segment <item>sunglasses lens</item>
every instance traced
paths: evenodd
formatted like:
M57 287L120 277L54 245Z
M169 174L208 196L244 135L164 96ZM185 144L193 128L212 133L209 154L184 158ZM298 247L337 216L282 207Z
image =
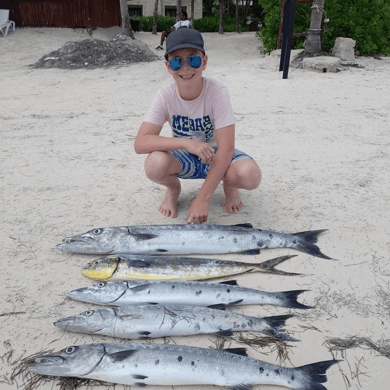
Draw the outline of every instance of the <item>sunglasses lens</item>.
M188 57L187 61L189 65L193 68L197 69L201 66L202 62L202 58L200 56L196 55L191 55L193 56Z
M175 71L179 70L182 66L183 64L183 60L179 57L175 57L177 58L172 58L169 62L169 64L172 70Z

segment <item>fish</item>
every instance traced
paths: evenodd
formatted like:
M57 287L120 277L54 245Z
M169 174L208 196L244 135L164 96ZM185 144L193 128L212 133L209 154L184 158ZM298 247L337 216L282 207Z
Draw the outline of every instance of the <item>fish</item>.
M286 320L292 317L292 315L281 315L263 318L244 315L226 309L225 305L215 305L208 307L177 305L139 305L136 306L110 307L85 311L77 315L60 319L53 324L57 327L69 331L110 336L129 339L152 338L196 335L201 334L214 334L227 337L232 336L234 332L260 332L284 341L297 341L284 332L283 328Z
M326 230L307 231L293 234L281 233L275 231L256 229L250 224L227 225L199 224L174 224L172 225L146 225L100 228L94 229L82 234L64 238L62 243L57 245L58 249L75 253L96 254L127 254L176 255L238 253L256 255L260 253L260 249L269 248L292 248L314 256L326 259L331 259L321 252L316 244L318 235Z
M245 349L220 350L178 345L141 343L128 342L126 343L107 343L89 344L68 347L58 352L37 357L27 368L31 373L43 375L82 378L141 387L149 385L164 385L168 386L189 385L209 385L224 386L236 390L249 390L256 384L270 384L300 390L327 390L322 384L327 381L326 371L339 360L322 361L292 368L272 364L245 356Z
M271 305L295 309L310 309L311 307L298 302L297 297L307 290L295 290L279 292L270 292L238 286L236 279L215 283L210 283L194 281L133 281L101 282L94 285L73 290L68 292L69 297L76 300L99 305L122 306L145 304L168 304L202 306L209 306L219 304L230 305L252 305L256 304Z
M246 263L213 259L166 256L153 256L131 255L122 254L102 258L91 262L84 266L82 271L83 275L93 280L108 281L149 280L203 280L253 272L263 272L272 274L287 275L298 275L300 274L286 272L273 268L282 262L296 256L292 255L283 256L259 263Z

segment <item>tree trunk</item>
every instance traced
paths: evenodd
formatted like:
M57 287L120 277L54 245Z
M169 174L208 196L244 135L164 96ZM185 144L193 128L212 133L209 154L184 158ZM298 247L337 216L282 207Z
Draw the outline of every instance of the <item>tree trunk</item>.
M195 0L191 0L191 19L190 17L191 22L193 21L194 17L194 6Z
M158 8L158 4L159 0L155 0L154 11L153 15L153 19L152 34L157 34L157 20Z
M223 20L224 6L224 2L223 0L219 0L219 7L220 5L219 14L220 18L219 23L219 29L218 33L221 34L223 34L224 33L223 28Z
M182 10L182 0L177 0L177 6L176 17L176 21L177 23L180 19L181 14Z
M235 6L235 10L236 26L236 32L239 32L239 11L238 0L236 0Z
M130 37L135 40L133 32L131 28L130 19L128 11L127 0L120 0L120 7L122 22L122 34Z
M313 3L311 17L310 27L308 31L308 35L304 45L306 53L313 53L322 51L322 34L321 36L322 30L321 31L322 18L323 12L324 0L314 0Z

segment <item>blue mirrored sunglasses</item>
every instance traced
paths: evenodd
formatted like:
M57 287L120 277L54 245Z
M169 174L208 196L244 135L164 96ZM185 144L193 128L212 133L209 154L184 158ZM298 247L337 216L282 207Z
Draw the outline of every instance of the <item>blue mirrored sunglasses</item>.
M187 58L188 59L183 59L179 57L176 57L169 60L169 64L171 69L174 71L176 71L183 67L184 62L187 62L189 66L190 66L195 69L198 69L202 64L202 59L203 58L198 55L192 55Z

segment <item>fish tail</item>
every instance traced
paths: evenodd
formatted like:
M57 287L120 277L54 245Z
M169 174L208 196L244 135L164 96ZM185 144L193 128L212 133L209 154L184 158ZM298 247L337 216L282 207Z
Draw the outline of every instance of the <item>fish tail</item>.
M285 261L294 257L296 257L296 255L286 255L288 256L283 256L279 257L260 263L254 264L254 269L250 272L264 272L272 274L284 275L287 276L299 275L301 274L295 273L290 273L275 269L275 267Z
M278 316L265 317L263 319L267 324L270 328L271 329L267 329L267 333L283 341L297 341L297 340L293 338L286 333L284 331L285 321L290 318L294 316L292 315L280 315Z
M292 291L287 291L276 293L278 297L282 300L284 308L285 307L296 309L309 309L313 307L302 304L297 301L298 296L302 293L309 290L290 290Z
M298 387L301 390L326 390L326 387L321 384L327 382L326 372L328 368L335 364L339 362L339 360L330 360L326 361L323 361L302 366L295 369L298 370L302 377L303 384Z
M315 243L316 243L319 235L328 229L324 229L322 230L305 231L293 234L295 236L300 238L300 240L296 242L294 248L310 255L326 259L332 259L321 252L319 248Z

